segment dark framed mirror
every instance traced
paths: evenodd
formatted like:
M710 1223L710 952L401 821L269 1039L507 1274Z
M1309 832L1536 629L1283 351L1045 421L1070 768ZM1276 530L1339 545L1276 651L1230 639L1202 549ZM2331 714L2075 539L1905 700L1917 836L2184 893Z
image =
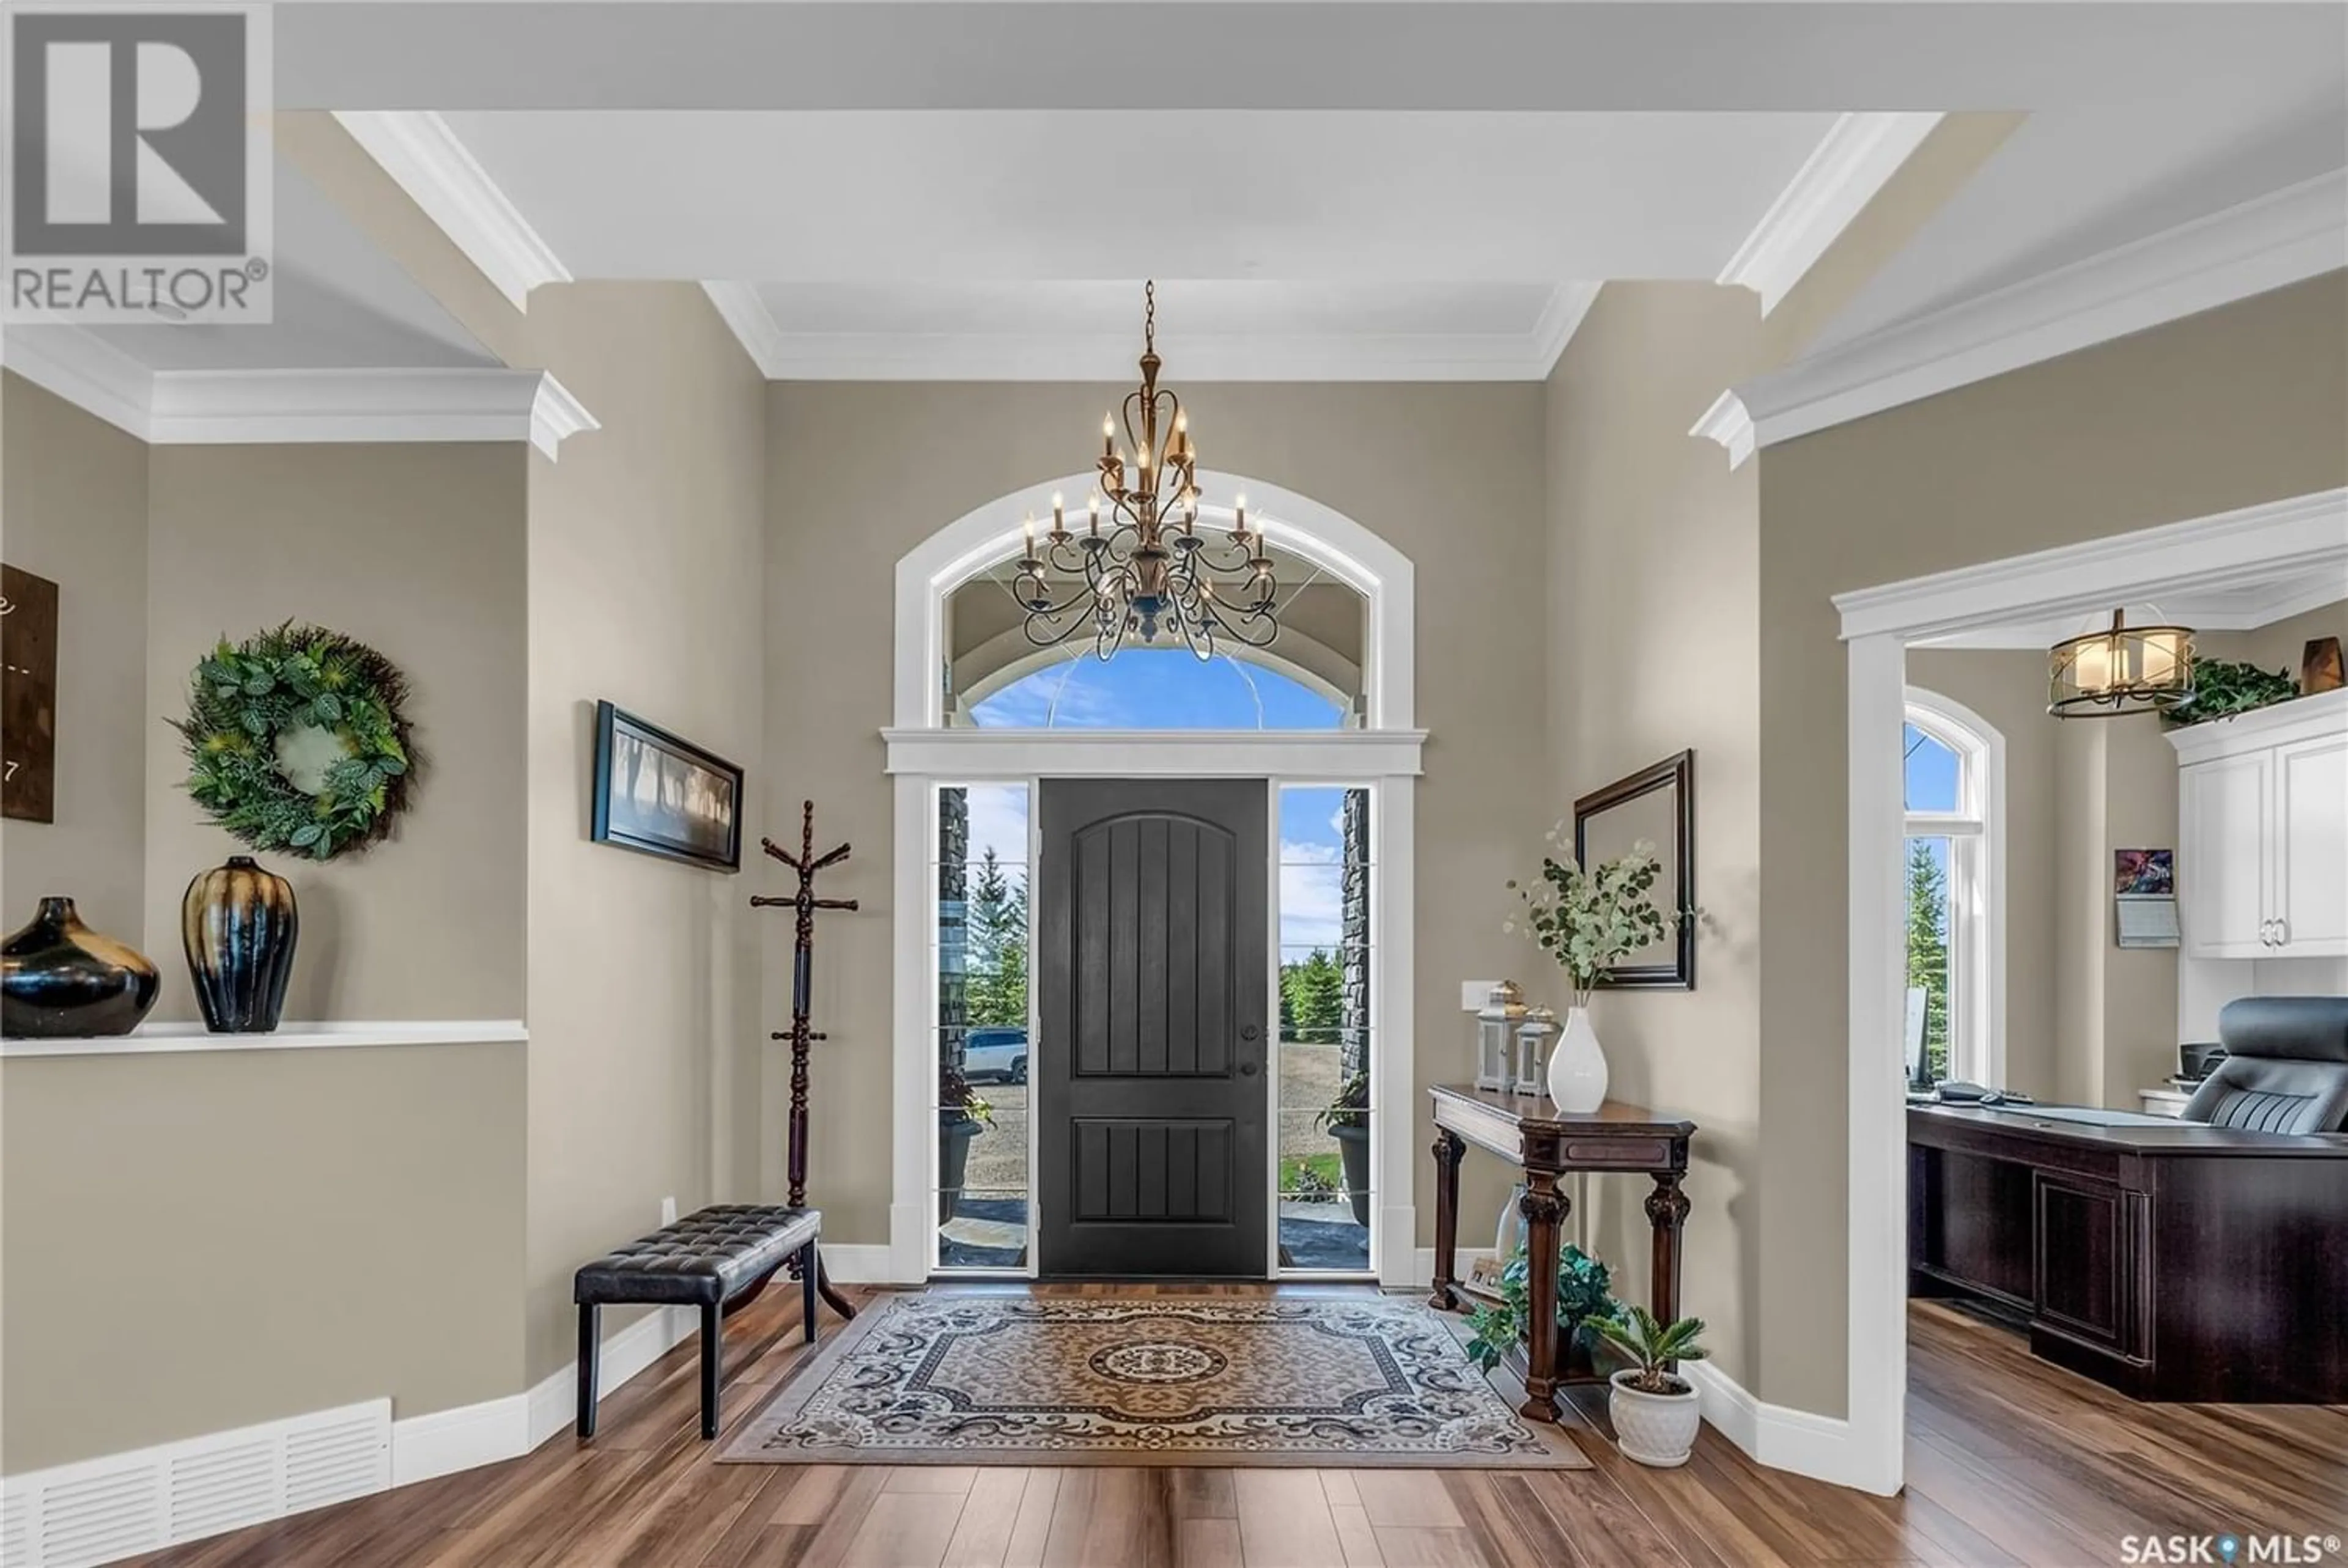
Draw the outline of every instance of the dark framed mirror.
M1695 989L1695 918L1694 753L1691 748L1576 799L1573 805L1573 854L1582 866L1627 854L1639 843L1651 844L1661 866L1653 899L1659 910L1677 909L1683 916L1656 941L1612 968L1599 983L1601 989Z

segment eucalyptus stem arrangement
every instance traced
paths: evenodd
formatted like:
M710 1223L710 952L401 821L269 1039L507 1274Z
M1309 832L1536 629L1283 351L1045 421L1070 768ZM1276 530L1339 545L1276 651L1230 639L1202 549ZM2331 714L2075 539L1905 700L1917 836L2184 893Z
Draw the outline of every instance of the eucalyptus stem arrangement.
M1521 928L1565 969L1572 989L1574 1007L1586 1007L1593 989L1615 963L1657 941L1690 912L1658 910L1651 895L1662 869L1652 844L1641 840L1626 854L1585 868L1572 856L1544 856L1539 881L1528 885L1512 878L1506 885L1524 903ZM1502 928L1512 935L1519 929L1519 918L1510 918ZM1560 842L1554 829L1548 836L1553 846Z

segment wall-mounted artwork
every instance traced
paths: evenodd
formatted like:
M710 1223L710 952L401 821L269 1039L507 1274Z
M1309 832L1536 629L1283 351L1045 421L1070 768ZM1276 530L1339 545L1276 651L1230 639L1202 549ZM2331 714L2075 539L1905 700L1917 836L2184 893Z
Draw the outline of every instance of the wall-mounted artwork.
M54 821L58 587L55 582L11 566L0 566L0 815L46 824Z
M1573 849L1576 861L1586 867L1648 845L1660 866L1653 898L1658 909L1681 911L1682 918L1667 924L1663 935L1646 948L1611 967L1598 984L1604 989L1695 989L1694 752L1689 749L1578 798L1573 804Z
M742 770L716 754L619 709L608 701L597 702L592 839L728 872L740 867Z

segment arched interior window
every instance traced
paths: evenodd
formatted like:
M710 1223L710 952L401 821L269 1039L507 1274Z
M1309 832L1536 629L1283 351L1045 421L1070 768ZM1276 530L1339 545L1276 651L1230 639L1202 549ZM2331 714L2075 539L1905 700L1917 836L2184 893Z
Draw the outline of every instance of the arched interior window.
M2003 737L1972 712L1938 694L1910 688L1904 733L1907 1009L1904 1038L1910 1079L1920 1086L1952 1079L2003 1087Z
M1044 649L1026 638L1025 613L1013 591L1014 560L976 575L953 590L946 606L949 656L945 712L949 724L996 729L1174 731L1224 730L1321 731L1356 727L1366 706L1363 674L1366 601L1350 587L1274 546L1280 629L1274 643L1262 651L1228 641L1203 661L1176 637L1146 644L1136 636L1103 661L1087 635Z

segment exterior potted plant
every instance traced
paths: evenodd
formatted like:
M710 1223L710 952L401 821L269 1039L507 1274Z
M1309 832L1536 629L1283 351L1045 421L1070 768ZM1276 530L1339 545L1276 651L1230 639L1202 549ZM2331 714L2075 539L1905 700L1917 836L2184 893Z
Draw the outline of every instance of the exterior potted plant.
M1338 1143L1344 1184L1356 1222L1366 1226L1370 1220L1369 1141L1367 1116L1369 1102L1369 1079L1365 1068L1348 1075L1332 1103L1315 1117L1315 1126L1324 1128Z
M1667 1369L1673 1362L1703 1359L1709 1354L1698 1342L1705 1326L1700 1318L1685 1317L1665 1326L1644 1307L1634 1305L1620 1317L1591 1316L1583 1322L1633 1363L1611 1378L1610 1409L1620 1450L1626 1457L1651 1467L1668 1468L1685 1464L1701 1425L1699 1396L1692 1384Z
M991 1124L991 1105L975 1091L963 1072L950 1063L941 1063L939 1085L939 1224L942 1225L955 1217L963 1190L970 1143Z
M1568 1365L1588 1358L1598 1334L1590 1325L1598 1318L1611 1318L1622 1310L1611 1293L1611 1271L1606 1264L1569 1243L1561 1246L1558 1268L1556 1319L1549 1331L1560 1336L1560 1363ZM1488 1372L1498 1365L1506 1352L1527 1340L1529 1327L1529 1267L1527 1248L1519 1242L1498 1275L1499 1299L1472 1308L1467 1319L1472 1335L1465 1348L1471 1358Z
M1585 869L1571 857L1543 857L1540 882L1529 886L1511 879L1506 884L1525 904L1524 930L1568 972L1573 999L1547 1070L1549 1093L1558 1109L1571 1114L1595 1112L1606 1097L1608 1066L1587 1010L1592 990L1617 961L1649 946L1692 912L1660 912L1650 896L1661 868L1651 845L1640 843L1629 853ZM1510 918L1503 929L1514 933L1519 922ZM1557 830L1547 835L1553 845L1560 842Z

